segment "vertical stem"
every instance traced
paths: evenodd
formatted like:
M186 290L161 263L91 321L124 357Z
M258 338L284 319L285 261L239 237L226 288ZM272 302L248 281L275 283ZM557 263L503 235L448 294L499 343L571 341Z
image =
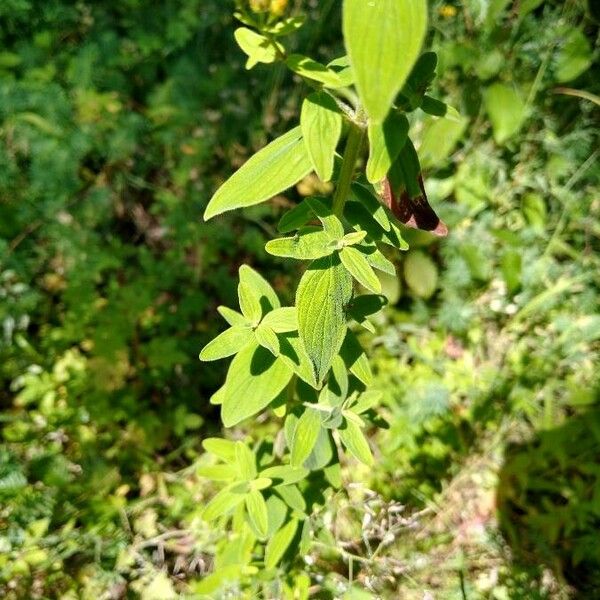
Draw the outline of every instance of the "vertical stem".
M333 200L333 212L338 217L342 216L345 203L348 197L356 164L362 144L364 133L364 129L354 123L351 123L348 137L342 161L341 169L336 189Z

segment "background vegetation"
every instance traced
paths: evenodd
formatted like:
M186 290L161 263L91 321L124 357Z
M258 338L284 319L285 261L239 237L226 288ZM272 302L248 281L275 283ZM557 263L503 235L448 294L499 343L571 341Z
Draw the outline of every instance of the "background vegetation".
M437 94L460 111L460 122L433 118L416 126L430 199L451 230L443 241L421 232L406 231L411 247L399 266L403 277L383 282L390 304L373 335L364 335L385 400L379 410L390 428L374 438L375 469L346 465L345 485L317 514L313 547L303 560L273 572L255 573L250 550L199 518L213 486L196 472L206 462L201 439L220 433L217 413L207 400L224 376L219 366L199 364L196 353L222 326L212 317L218 304L232 304L239 263L258 264L282 295L293 291L294 267L263 252L281 210L321 184L309 177L290 196L205 224L199 218L214 188L252 153L296 118L300 93L289 73L260 66L248 73L232 38L232 6L218 0L122 1L4 0L0 9L0 594L7 599L36 598L272 598L600 598L600 475L599 282L598 19L594 2L522 0L432 1L429 46L439 53ZM340 54L339 2L297 2L288 7L310 17L294 39L298 46L326 61ZM277 438L272 421L234 431L233 437Z

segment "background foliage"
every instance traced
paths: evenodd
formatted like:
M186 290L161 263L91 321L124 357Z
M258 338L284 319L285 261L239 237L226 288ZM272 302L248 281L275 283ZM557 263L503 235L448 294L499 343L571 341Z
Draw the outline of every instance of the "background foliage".
M375 359L376 378L385 398L380 410L391 426L373 440L377 465L368 471L349 463L344 481L363 481L324 501L314 525L315 544L303 562L257 576L249 548L201 520L200 511L215 490L197 471L207 462L200 441L219 432L218 418L207 400L224 376L219 367L199 365L196 353L222 327L211 318L218 304L232 305L239 263L259 264L282 296L290 292L291 263L266 255L263 248L283 208L321 185L310 176L288 197L204 224L199 217L215 187L237 166L297 117L300 94L290 74L260 66L248 73L233 40L232 6L217 1L181 0L152 4L137 0L104 3L28 0L7 0L0 5L0 399L0 591L7 598L228 597L362 597L521 598L600 597L600 563L595 545L600 519L600 413L598 285L599 261L597 15L584 2L495 1L431 2L430 47L440 54L436 94L460 110L461 120L432 119L412 127L427 170L426 189L451 232L442 242L422 232L406 232L412 247L400 264L401 278L382 281L391 305L373 333L360 339ZM292 40L325 61L339 54L341 43L338 2L298 3L289 9L308 12L308 22ZM273 423L233 432L237 438L277 439ZM570 94L596 94L596 101Z

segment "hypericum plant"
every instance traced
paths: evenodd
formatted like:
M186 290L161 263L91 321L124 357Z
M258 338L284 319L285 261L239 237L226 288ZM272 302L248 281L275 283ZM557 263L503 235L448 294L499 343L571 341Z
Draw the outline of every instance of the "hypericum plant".
M230 518L247 547L254 548L257 540L265 543L264 566L275 567L295 542L304 553L310 545L310 490L340 487L339 452L340 448L368 466L374 461L365 431L378 424L374 408L381 395L370 388L372 378L369 362L350 324L374 330L369 318L385 304L376 270L395 275L395 267L382 251L383 245L406 251L400 223L444 234L446 229L426 202L418 156L410 139L407 114L419 108L432 115L445 115L447 106L425 94L436 67L435 53L420 54L427 27L427 0L343 0L343 31L347 54L325 65L305 56L287 53L281 39L301 27L302 17L280 18L283 2L238 2L237 18L246 26L236 29L235 38L248 57L247 69L259 63L283 62L312 88L302 105L299 125L275 140L249 159L212 197L204 215L206 220L235 208L248 207L272 198L314 171L322 181L335 183L332 197L308 197L282 216L278 228L283 237L267 242L266 251L274 256L309 261L297 288L295 306L284 307L266 279L245 264L239 271L239 309L218 307L229 327L200 351L200 360L211 361L234 356L224 384L210 402L220 405L223 424L229 428L269 408L283 423L283 434L272 443L262 441L250 448L247 444L219 439L206 439L203 446L222 462L201 472L227 484L205 507L204 519ZM357 173L363 154L367 157L364 170ZM345 141L341 158L336 151L343 137Z

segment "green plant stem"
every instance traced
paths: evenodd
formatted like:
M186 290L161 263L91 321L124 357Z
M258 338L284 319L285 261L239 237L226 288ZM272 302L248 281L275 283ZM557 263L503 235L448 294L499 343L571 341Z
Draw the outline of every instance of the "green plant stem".
M351 123L348 137L342 161L341 170L333 200L333 211L336 216L342 217L344 207L349 194L357 160L361 149L364 135L364 129L355 123Z

